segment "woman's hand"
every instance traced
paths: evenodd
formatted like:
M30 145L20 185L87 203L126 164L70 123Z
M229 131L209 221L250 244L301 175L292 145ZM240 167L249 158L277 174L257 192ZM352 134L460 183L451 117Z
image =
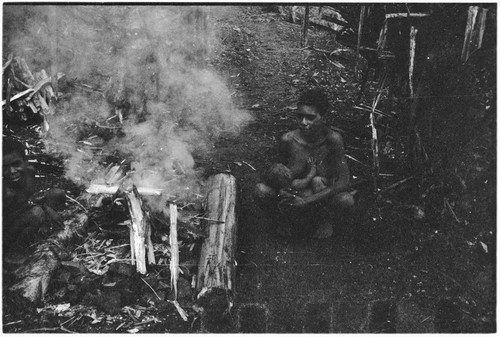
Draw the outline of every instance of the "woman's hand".
M307 203L305 199L299 196L295 195L293 195L293 196L282 199L279 203L279 206L298 207L297 208L303 207L307 205Z

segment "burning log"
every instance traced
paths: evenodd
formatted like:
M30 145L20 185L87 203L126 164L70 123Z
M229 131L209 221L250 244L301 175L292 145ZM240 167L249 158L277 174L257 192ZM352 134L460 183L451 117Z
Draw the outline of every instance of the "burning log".
M209 178L207 182L206 217L217 221L203 221L205 238L202 244L198 266L197 283L198 299L201 307L204 307L203 303L224 303L223 308L212 308L206 305L205 309L214 310L220 313L226 312L232 305L231 300L234 289L236 240L237 230L237 221L235 209L237 194L235 177L228 174L217 174Z
M88 217L86 213L80 212L70 219L64 221L64 228L51 236L46 240L38 245L35 251L14 273L17 279L16 283L9 288L10 291L19 291L22 296L33 302L37 302L43 300L48 288L51 278L53 274L61 264L60 259L65 250L73 240L74 238L79 236L85 232Z
M150 264L155 264L153 247L151 240L151 227L146 215L143 210L142 201L136 187L134 185L132 191L126 193L126 198L132 223L130 229L131 260L132 264L136 264L137 271L142 274L147 273L146 256L146 249L148 252L148 260Z

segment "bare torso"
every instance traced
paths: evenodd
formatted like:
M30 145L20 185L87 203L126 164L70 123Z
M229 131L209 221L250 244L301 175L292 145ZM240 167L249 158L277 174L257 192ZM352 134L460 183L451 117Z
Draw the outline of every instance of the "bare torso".
M287 167L292 171L294 178L301 178L306 175L309 170L308 159L313 158L316 164L317 176L331 178L333 175L331 164L332 158L329 148L329 139L328 134L317 141L313 143L305 141L300 135L299 129L289 132L283 137L285 152L284 156L288 157L286 163Z

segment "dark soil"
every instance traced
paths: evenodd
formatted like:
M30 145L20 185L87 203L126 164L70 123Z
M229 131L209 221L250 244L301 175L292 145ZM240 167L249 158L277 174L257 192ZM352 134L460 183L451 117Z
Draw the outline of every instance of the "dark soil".
M323 53L300 48L301 26L284 20L279 14L265 11L259 6L224 7L214 20L221 43L211 64L226 79L235 101L240 108L250 110L255 118L236 136L221 136L212 152L196 157L198 165L204 169L206 176L221 172L231 172L238 180L238 227L236 305L255 302L266 305L270 313L268 333L302 333L304 314L301 309L308 303L328 298L339 302L366 303L377 300L414 300L422 309L437 312L436 321L447 315L467 318L460 332L493 332L496 328L495 314L496 298L495 275L495 220L488 200L479 200L468 223L463 217L457 218L443 204L444 189L435 177L412 181L375 198L370 174L371 156L369 122L361 111L354 109L359 87L356 77L354 52L350 51L329 58ZM318 222L326 219L320 214L300 214L293 218L276 210L268 210L258 207L253 200L252 191L264 171L276 158L276 142L282 134L294 127L293 111L298 95L303 89L319 86L327 90L333 109L327 120L330 125L341 129L348 154L363 163L349 161L355 187L357 204L355 213L334 219L334 233L331 239L313 240L310 233ZM382 189L407 177L404 157L396 139L381 138L389 150L383 158L379 185ZM143 332L195 332L199 327L199 322L182 323L174 309L160 309L155 313L169 318L165 323L149 326ZM332 50L341 47L331 34L313 26L309 37L310 45L322 50ZM53 185L61 185L75 196L79 193L78 186L61 179L56 172L40 182L40 189ZM108 322L87 330L89 318L70 330L92 332L114 332L118 323ZM4 326L4 332L18 332L45 325L35 310L29 314L37 322L22 328L15 325ZM291 238L277 236L276 226L286 223L297 229ZM370 81L362 101L370 106L377 83ZM381 110L398 111L398 105L384 96L379 106ZM4 323L20 319L18 313L4 310ZM455 329L443 323L440 329L444 332ZM36 137L27 132L26 138L33 142ZM337 67L332 61L342 64L344 68Z

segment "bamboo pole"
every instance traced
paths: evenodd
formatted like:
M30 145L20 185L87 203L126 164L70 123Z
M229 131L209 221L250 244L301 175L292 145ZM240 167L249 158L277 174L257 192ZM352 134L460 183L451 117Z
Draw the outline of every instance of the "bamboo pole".
M301 43L301 47L303 48L307 47L308 43L308 38L309 18L310 7L305 5L305 12L303 20L303 26Z

